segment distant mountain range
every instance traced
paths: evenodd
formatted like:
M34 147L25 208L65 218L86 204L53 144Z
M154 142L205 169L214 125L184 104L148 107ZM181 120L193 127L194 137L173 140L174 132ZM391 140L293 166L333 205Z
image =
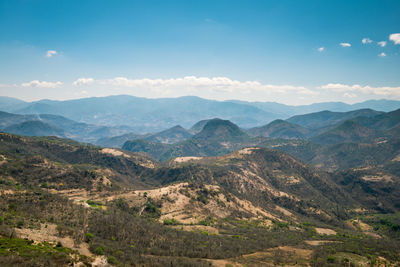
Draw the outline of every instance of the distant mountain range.
M222 119L229 120L243 128L259 127L277 119L286 119L293 116L328 110L332 112L344 112L361 109L370 109L387 112L400 108L400 101L388 100L373 100L351 105L339 102L329 102L298 106L292 106L271 102L221 101L208 100L191 96L175 98L148 99L125 95L98 97L62 101L46 100L31 102L25 102L17 99L6 97L0 97L0 110L7 112L19 114L48 114L59 115L75 121L90 124L108 126L128 126L134 129L134 132L140 134L161 131L180 124L184 128L189 128L197 122L218 117Z
M117 127L98 126L74 121L58 115L43 114L27 115L14 114L0 111L0 129L5 132L28 136L55 136L73 139L82 142L94 142L101 138L119 135L126 133L131 132L131 128L124 126Z

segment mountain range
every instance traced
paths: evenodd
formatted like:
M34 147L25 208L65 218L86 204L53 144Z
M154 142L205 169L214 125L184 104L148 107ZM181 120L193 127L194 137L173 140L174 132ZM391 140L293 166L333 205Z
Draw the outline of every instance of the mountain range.
M0 110L11 113L22 114L50 114L62 116L74 121L103 126L129 126L136 133L141 134L161 131L177 125L188 128L201 120L217 118L229 120L243 128L259 127L276 119L286 119L293 116L328 110L335 112L344 112L366 108L386 112L400 108L400 101L388 100L373 100L351 105L339 102L331 102L297 106L291 106L270 102L222 101L209 100L191 96L175 98L150 99L124 95L87 98L72 100L59 101L51 100L43 100L32 102L25 102L17 99L6 97L0 97Z

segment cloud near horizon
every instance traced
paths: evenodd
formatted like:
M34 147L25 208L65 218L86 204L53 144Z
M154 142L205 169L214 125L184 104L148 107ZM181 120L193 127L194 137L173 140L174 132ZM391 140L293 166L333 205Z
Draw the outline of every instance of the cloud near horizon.
M32 80L32 81L24 83L21 84L22 87L30 87L47 88L55 88L59 87L63 85L63 83L59 81L55 82L51 82L35 80Z
M366 86L362 86L357 84L351 85L342 84L338 83L330 83L320 87L321 89L333 91L335 92L346 93L350 94L351 93L355 93L372 94L380 96L391 96L400 97L400 86L398 87L390 87L386 86L382 87L373 87L368 85Z
M94 84L105 86L149 89L155 92L159 92L162 88L170 91L176 89L185 89L192 93L200 90L208 90L212 92L234 92L239 91L243 93L249 94L255 91L269 93L285 93L289 92L306 95L314 95L319 93L311 90L303 86L281 85L263 84L257 81L245 81L243 82L225 77L205 77L187 76L182 78L160 79L129 79L125 77L116 77L111 79L95 80L92 78L80 78L73 82L73 86L86 86Z
M149 98L172 98L190 95L208 99L221 100L267 101L283 103L291 105L306 104L331 101L340 101L354 103L372 99L379 99L383 98L400 100L400 86L377 86L354 84L350 85L343 83L330 83L312 86L281 84L270 84L257 81L241 81L223 77L205 77L187 76L181 78L159 79L130 79L126 77L117 77L106 79L97 79L90 77L82 77L68 83L36 80L10 85L0 84L0 95L16 97L23 95L25 100L55 99L74 99L84 97L99 97L113 95L130 95Z

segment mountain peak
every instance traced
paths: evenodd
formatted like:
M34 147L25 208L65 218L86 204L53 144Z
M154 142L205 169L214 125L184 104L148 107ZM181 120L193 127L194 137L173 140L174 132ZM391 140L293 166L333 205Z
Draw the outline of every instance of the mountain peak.
M235 124L228 120L224 120L217 118L207 121L202 130L193 137L195 139L202 139L211 140L216 139L224 141L234 140L246 138L247 134L240 130L240 128Z

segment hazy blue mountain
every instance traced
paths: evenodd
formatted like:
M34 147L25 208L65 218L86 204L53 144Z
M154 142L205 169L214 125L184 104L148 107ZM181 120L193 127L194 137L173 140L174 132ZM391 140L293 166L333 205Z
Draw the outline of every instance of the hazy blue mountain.
M258 136L275 138L292 139L302 139L306 138L311 135L312 135L312 131L309 129L296 124L291 123L287 121L281 120L276 120L264 126L249 129L246 131L250 136L254 137Z
M20 100L16 98L8 97L4 96L0 96L0 110L5 111L7 111L15 109L20 109L30 104L30 103Z
M44 113L64 116L73 120L92 124L110 126L123 125L127 125L134 128L138 133L154 132L166 129L178 124L188 128L200 120L218 117L231 120L243 127L250 127L263 124L279 117L278 115L262 110L252 106L228 102L222 102L204 99L196 97L188 97L157 99L149 99L123 95L115 96L79 99L75 100L59 101L44 100L31 103L27 106L20 109L6 110L21 114L40 114Z
M306 105L293 106L272 102L252 102L233 100L228 100L231 102L254 106L263 110L274 113L281 116L280 118L283 119L293 116L298 115L309 113L313 113L321 111L327 110L335 112L346 112L361 109L371 109L384 112L389 112L400 108L400 101L394 100L387 100L383 99L381 100L369 100L364 102L353 104L348 104L341 102L327 102L317 103Z
M345 112L337 112L327 111L327 110L319 112L301 115L294 116L286 120L291 123L292 123L308 128L313 129L317 129L335 125L346 120L352 119L358 117L373 117L383 113L374 110L368 109L363 109L359 110Z
M388 100L376 100L350 105L339 102L330 102L299 106L292 106L271 102L250 102L233 100L229 101L213 101L191 96L175 98L150 99L124 95L96 97L62 101L46 100L31 102L26 102L11 98L4 97L0 98L0 110L20 114L50 114L63 116L75 121L104 126L118 126L125 125L133 128L135 132L140 133L158 132L172 127L178 124L185 128L189 128L197 122L217 117L229 120L243 128L250 128L264 125L276 119L286 119L292 116L325 110L345 112L363 108L368 108L385 111L391 111L400 107L400 101Z
M157 133L151 134L143 134L143 135L132 133L124 134L124 135L102 138L96 141L96 144L103 146L110 147L116 147L121 148L126 141L130 141L140 139L142 139L152 143L156 143L171 144L181 142L188 139L192 137L192 134L185 129L179 125L173 127L163 131Z
M65 133L62 129L44 122L42 121L37 120L33 121L27 121L17 124L12 125L4 129L5 132L15 134L27 136L49 136L66 137Z
M74 121L58 115L45 114L25 115L15 114L4 112L0 112L0 127L3 131L22 135L35 136L53 135L86 142L95 142L98 138L120 135L132 131L129 127L120 126L112 127L98 126ZM44 129L40 129L41 125ZM41 123L35 123L37 122L43 122Z

